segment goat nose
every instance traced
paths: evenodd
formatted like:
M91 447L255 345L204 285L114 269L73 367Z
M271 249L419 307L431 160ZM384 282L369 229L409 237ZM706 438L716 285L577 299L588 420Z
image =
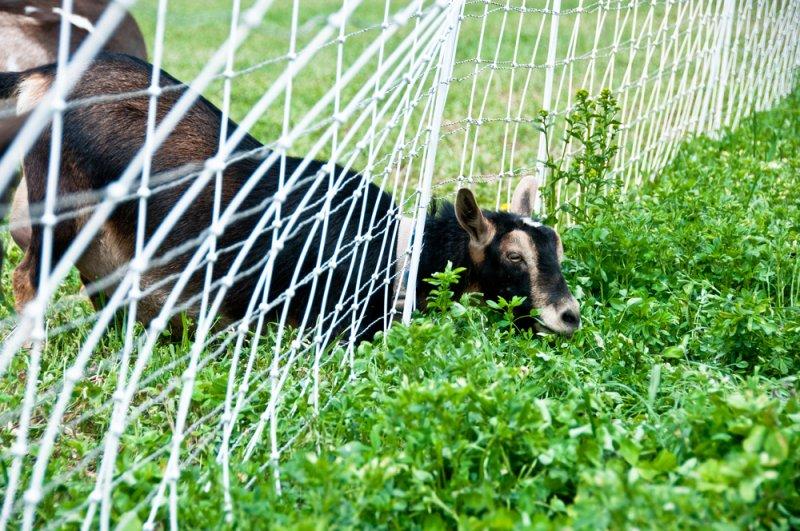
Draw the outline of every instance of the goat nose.
M567 309L562 313L560 317L563 323L567 325L570 329L575 330L580 327L580 317L578 313L571 309Z

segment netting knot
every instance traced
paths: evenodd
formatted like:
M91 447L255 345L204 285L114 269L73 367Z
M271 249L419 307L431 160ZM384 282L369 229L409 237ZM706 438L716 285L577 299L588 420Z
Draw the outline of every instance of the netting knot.
M43 307L42 303L38 300L34 299L27 304L24 309L23 312L26 317L30 319L34 319L40 315L43 311Z
M179 478L179 472L178 467L172 464L168 468L165 477L166 481L171 483L176 482ZM173 437L177 438L180 436L176 433Z
M334 27L341 26L344 22L344 17L341 12L337 12L330 15L327 20L329 26Z
M42 491L37 487L32 487L25 492L24 499L25 504L30 505L36 505L41 501L42 497Z
M113 438L119 439L123 435L121 434L126 430L122 423L122 419L113 419L115 420L111 423L111 427L107 430L115 437Z
M219 155L218 155L209 159L205 163L205 169L211 172L222 172L225 168L225 163L223 158Z
M57 220L55 214L51 212L47 212L42 216L41 220L42 224L46 227L52 227L56 224Z
M292 147L292 142L289 136L283 136L278 139L276 144L276 148L281 151L287 151Z
M51 102L51 107L54 111L59 112L63 112L66 108L66 103L64 99L56 95Z
M73 366L65 372L65 379L67 383L74 384L80 380L82 376L82 371L78 366Z
M224 226L221 222L217 221L218 222L213 223L210 228L209 231L212 236L217 238L223 234L224 230Z
M133 272L140 274L147 270L147 259L143 256L138 256L133 259L130 263L130 267Z
M155 333L159 333L166 328L166 318L160 316L155 319L151 321L151 328Z
M27 445L23 441L18 441L12 446L10 450L10 454L14 457L23 458L27 453Z
M125 197L127 190L127 185L119 181L118 181L108 186L107 191L107 198L111 201L117 203Z
M246 13L244 17L243 24L249 28L253 28L257 27L260 23L262 18L255 8L250 8Z

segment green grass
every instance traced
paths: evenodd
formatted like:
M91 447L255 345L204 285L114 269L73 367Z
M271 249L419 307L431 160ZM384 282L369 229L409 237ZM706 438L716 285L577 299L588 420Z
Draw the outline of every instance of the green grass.
M570 340L538 336L508 327L501 314L468 297L358 347L354 382L339 364L345 353L336 349L323 369L323 397L332 397L321 417L307 427L311 409L298 387L308 376L311 360L301 359L287 382L278 436L281 441L298 436L281 461L282 497L275 494L266 436L247 462L238 447L232 458L233 513L238 528L413 527L422 528L599 527L791 528L800 526L800 404L797 375L800 364L800 111L800 92L776 109L753 117L719 140L700 138L684 144L669 167L637 199L609 205L585 223L563 231L566 277L582 307L583 328ZM159 343L133 406L141 409L124 434L117 469L112 521L144 522L148 509L137 505L161 480L177 405L176 390L191 340ZM115 388L124 327L116 325L97 348L69 407L63 433L49 465L46 485L55 485L39 508L40 522L67 517L92 492L96 463L80 466L109 427L107 404ZM179 488L179 521L188 528L224 527L221 470L216 461L218 413L188 434ZM227 34L227 2L172 0L165 68L183 80L190 78ZM218 341L205 353L193 396L190 423L212 412L224 401L232 348ZM276 2L270 17L239 54L240 68L285 52L290 2ZM39 390L57 389L91 324L48 338ZM27 380L27 358L18 355L0 386L0 448L11 447L15 417ZM247 433L267 405L270 393L256 385L267 381L273 335L269 332L258 348L255 381L235 433ZM295 92L293 113L310 108L331 83L334 49L327 51ZM275 65L235 79L232 114L239 119L283 68ZM443 180L457 173L462 137L446 136L436 178ZM479 172L498 171L501 155L484 147L502 141L502 131L489 128L479 148ZM91 307L82 299L52 313L50 329L91 315ZM267 142L279 135L282 112L280 103L256 125L254 136ZM319 9L301 12L302 42L320 28L322 14L340 2L319 1ZM454 84L447 110L452 120L465 117L470 84ZM32 440L41 436L53 403L48 399L33 412ZM380 3L366 3L353 26L363 27L382 19ZM135 13L147 36L153 34L153 0L143 1ZM10 301L10 271L21 256L5 241L10 251L1 286ZM374 31L347 40L352 55L372 40ZM478 35L468 30L462 54L473 57ZM77 274L64 283L59 299L79 291ZM504 101L492 98L487 113L503 116ZM1 454L0 492L11 456ZM488 186L477 188L486 199L495 196ZM538 88L527 114L536 115ZM219 84L207 93L218 104ZM311 143L306 138L295 147L298 154ZM501 56L509 57L510 44L504 41ZM53 478L77 469L61 483ZM68 519L73 528L83 513Z
M571 340L539 336L507 327L502 315L467 297L442 312L416 317L410 327L394 326L385 337L361 345L356 355L356 379L348 384L328 382L323 394L333 397L322 417L298 438L280 466L284 493L276 496L264 443L250 461L232 460L234 514L238 527L422 527L427 528L590 527L795 527L800 524L800 404L797 375L800 364L800 277L799 244L800 93L775 110L754 116L743 127L715 141L702 137L683 146L676 159L638 201L623 202L564 232L567 278L581 303L584 326ZM118 472L124 480L115 491L115 521L159 481L164 458L140 467L135 463L170 441L167 427L176 405L171 400L147 409L126 432ZM201 450L181 471L180 520L188 527L223 526L221 471L214 461L214 447L193 445L215 429L210 423L192 434L185 446ZM223 401L228 367L224 355L200 371L193 408L198 415ZM67 434L50 467L51 475L70 468L105 424L100 414ZM61 515L91 491L92 474L78 475L59 488L41 509L42 519ZM99 375L80 387L74 413L93 410L114 386ZM281 438L294 434L309 413L302 401L293 416L282 411ZM251 426L268 398L263 392L244 412L240 427ZM176 357L187 345L162 345L155 365ZM172 379L166 376L141 390L143 399L155 395ZM96 359L116 348L112 333ZM18 403L20 389L7 387L11 403ZM258 364L265 368L269 356L266 348Z
M466 297L446 313L416 318L410 327L395 326L384 339L360 348L357 380L340 391L326 413L283 465L284 495L275 497L270 478L256 474L255 486L237 489L235 514L243 526L338 527L508 528L514 526L737 528L756 526L784 528L800 526L800 406L797 373L800 362L800 261L798 254L800 195L797 185L800 139L799 95L794 96L777 110L754 117L751 123L717 141L701 138L684 146L676 160L638 201L623 204L565 232L568 277L581 302L584 327L572 340L537 337L505 326L502 319ZM242 465L237 474L255 477L258 462ZM182 516L194 524L193 515L188 497Z

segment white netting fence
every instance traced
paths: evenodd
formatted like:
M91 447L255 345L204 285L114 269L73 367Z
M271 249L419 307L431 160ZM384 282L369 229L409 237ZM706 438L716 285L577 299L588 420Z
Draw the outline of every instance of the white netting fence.
M180 500L222 492L218 503L233 515L232 483L248 486L258 474L271 474L277 490L281 484L280 463L353 374L362 335L387 328L395 318L410 319L427 209L433 195L449 199L457 186L474 186L489 208L501 209L521 175L536 175L545 181L545 146L536 119L544 108L558 132L580 88L592 95L609 88L621 107L619 147L613 167L629 190L656 176L686 136L736 125L744 115L767 108L792 90L800 57L800 0L432 0L251 1L231 0L229 11L174 15L166 0L114 1L68 62L69 22L64 22L56 79L31 113L0 165L0 189L12 187L23 155L36 147L41 131L51 130L42 200L27 205L41 242L36 292L19 315L7 309L2 320L0 430L5 478L0 526L59 527L68 524L107 528L118 516L120 503L137 508L148 525L179 522ZM56 193L59 183L71 178L60 161L72 113L127 100L144 102L144 143L121 173L88 193ZM151 22L149 82L135 90L75 98L68 95L130 8ZM166 168L157 151L202 95L209 94L221 110L222 128L209 129L217 149L188 166ZM124 264L81 287L74 265L126 205L130 206L129 240L133 251ZM186 85L170 85L157 73L163 65L182 64L171 53L170 30L192 31L192 20L216 21L229 37L211 46L200 33L195 37L208 55ZM211 454L218 465L200 473L205 483L191 488L180 481L184 470L202 465ZM397 249L401 217L414 227L408 245ZM154 214L147 206L158 196L171 193L170 208ZM216 319L234 294L241 310L234 318ZM223 187L231 169L248 168L236 189ZM233 463L254 462L251 476L230 474ZM182 338L162 333L189 315ZM59 224L74 222L77 228L66 243L59 235ZM247 45L267 36L282 41L280 48ZM8 256L4 265L7 280L21 256ZM406 284L406 304L397 310L398 284ZM377 202L377 190L386 192L394 203ZM106 299L95 310L87 294ZM232 240L231 226L249 229ZM72 14L73 1L64 0L61 11ZM253 131L263 146L251 143L246 133ZM578 192L564 188L559 198Z

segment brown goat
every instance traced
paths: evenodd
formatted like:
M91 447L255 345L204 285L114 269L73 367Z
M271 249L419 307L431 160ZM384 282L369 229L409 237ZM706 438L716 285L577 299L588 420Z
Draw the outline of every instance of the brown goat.
M55 62L57 58L61 18L61 0L0 0L0 71L20 71ZM73 7L73 12L69 20L72 24L70 44L70 53L74 52L80 44L89 34L109 3L109 0L75 0ZM128 54L146 60L147 56L145 42L136 21L127 14L102 48L106 51Z
M0 0L0 71L20 71L57 62L62 13L60 0ZM12 204L8 205L13 185L0 192L0 218L11 208L12 238L25 250L31 238L27 198L27 183L23 177L16 188ZM88 35L109 4L109 0L75 0L71 14L70 53L74 52ZM110 52L122 53L146 60L147 50L142 34L136 22L130 14L126 15L101 49ZM13 109L11 102L4 103L0 98L0 111ZM0 129L14 129L17 121L12 119L6 125L0 125ZM0 144L10 143L11 136L7 134L0 137ZM4 251L0 245L0 267L2 267ZM4 154L6 146L0 145L0 158Z

